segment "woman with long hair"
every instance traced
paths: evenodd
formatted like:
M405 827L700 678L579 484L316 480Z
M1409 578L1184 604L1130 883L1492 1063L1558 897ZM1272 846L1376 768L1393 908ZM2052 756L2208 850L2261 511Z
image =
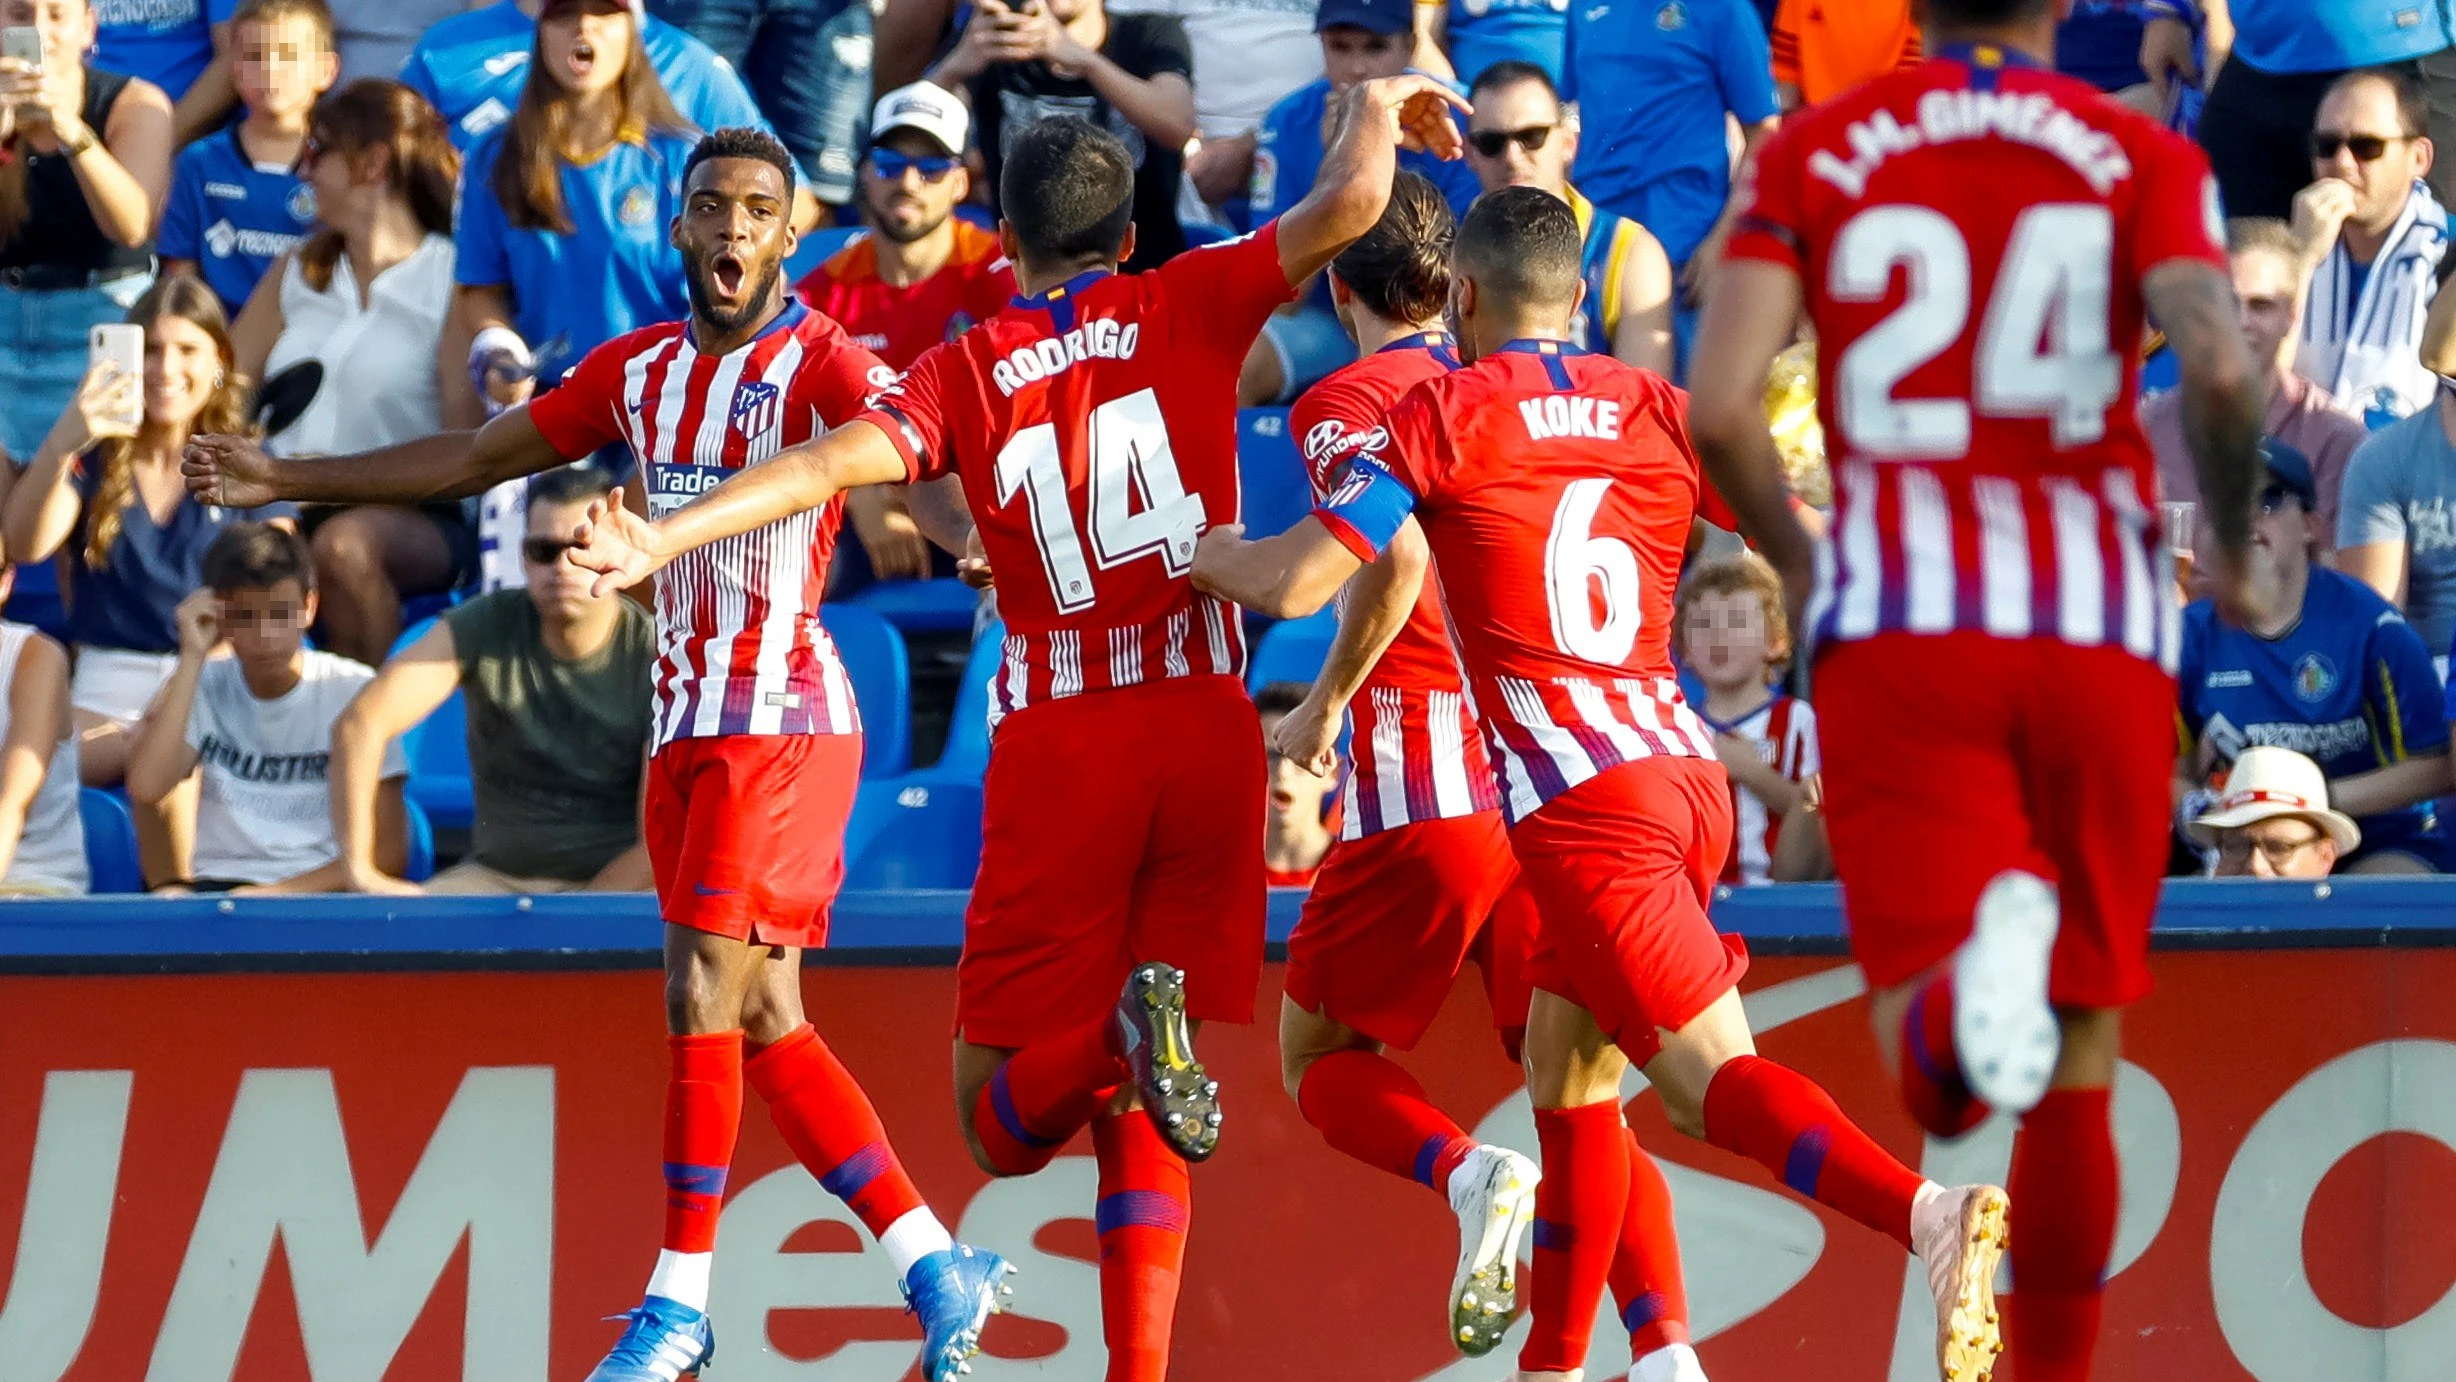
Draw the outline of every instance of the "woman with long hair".
M539 379L552 380L594 346L637 327L681 318L687 310L681 259L668 240L668 227L681 208L681 173L695 134L665 91L643 47L639 15L622 0L548 0L539 16L526 85L509 121L471 148L462 174L454 338L474 373L513 359ZM471 427L483 418L475 404L448 422Z
M365 77L320 100L311 116L300 171L315 191L321 228L272 267L234 324L232 334L240 371L265 381L266 400L288 392L294 417L266 439L266 450L277 455L343 454L393 445L443 431L448 399L465 413L473 393L462 355L447 347L446 323L457 257L450 231L459 160L438 114L418 94L397 81ZM360 506L308 516L319 582L322 646L372 665L379 664L400 632L401 597L449 591L475 563L475 534L458 501L415 507ZM295 399L311 387L302 410Z
M172 177L172 106L162 90L147 82L91 65L98 20L90 0L0 0L0 27L32 30L40 39L41 63L0 57L0 381L0 454L20 462L35 449L86 369L88 329L120 318L150 280L152 241Z
M209 507L191 500L180 471L182 451L192 434L250 434L249 383L239 372L223 311L211 289L195 279L171 278L148 290L127 316L145 331L144 369L132 378L106 360L95 363L0 507L0 538L14 561L40 561L66 550L69 633L76 657L70 700L85 781L93 786L115 784L123 775L133 727L174 666L179 642L175 608L200 584L202 552L222 528L243 518L288 515L287 504L246 512Z

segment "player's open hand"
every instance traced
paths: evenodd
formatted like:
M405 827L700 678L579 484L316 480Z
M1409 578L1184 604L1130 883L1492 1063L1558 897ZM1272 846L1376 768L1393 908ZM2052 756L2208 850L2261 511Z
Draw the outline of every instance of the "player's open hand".
M1463 158L1465 144L1459 121L1473 112L1470 104L1438 79L1409 72L1395 77L1371 80L1359 85L1356 99L1364 111L1378 112L1391 121L1400 146L1411 151L1426 152L1448 161Z
M646 580L670 560L660 554L660 535L654 523L623 507L623 490L617 487L604 498L593 502L583 520L574 528L565 558L575 565L598 575L591 592L599 598Z
M253 443L237 436L198 435L191 438L184 449L181 469L191 495L206 505L246 509L272 503L281 497L274 483L275 462Z
M1317 690L1281 719L1274 730L1272 747L1282 756L1317 777L1328 778L1334 775L1338 766L1336 744L1341 725L1342 711L1332 708L1322 701Z

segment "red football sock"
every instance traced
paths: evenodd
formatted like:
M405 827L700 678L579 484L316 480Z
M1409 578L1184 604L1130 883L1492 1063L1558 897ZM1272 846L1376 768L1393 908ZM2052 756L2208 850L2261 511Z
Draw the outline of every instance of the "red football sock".
M712 1252L728 1174L738 1135L742 1097L742 1031L735 1030L713 1034L668 1035L671 1069L666 1096L662 1173L668 1190L662 1247L678 1253Z
M1098 1198L1095 1211L1105 1340L1108 1352L1107 1382L1165 1382L1190 1213L1190 1192L1187 1163L1162 1142L1144 1111L1135 1109L1099 1117L1091 1123L1098 1168Z
M1306 1120L1321 1132L1331 1147L1367 1164L1423 1184L1446 1199L1450 1174L1477 1143L1431 1101L1417 1080L1385 1056L1362 1050L1343 1050L1319 1057L1306 1069L1299 1086L1299 1108Z
M2008 1188L2011 1200L2010 1251L2015 1288L2007 1306L2007 1333L2014 1374L2023 1382L2086 1382L2099 1327L2103 1275L2110 1259L2118 1221L2120 1178L2109 1119L2108 1089L2052 1089L2024 1118L2014 1146Z
M1629 1140L1616 1100L1569 1109L1536 1109L1534 1115L1541 1147L1543 1178L1538 1187L1533 1232L1532 1276L1527 1289L1531 1329L1519 1358L1520 1370L1530 1372L1574 1371L1584 1366L1596 1311L1605 1289L1630 1193Z
M977 1099L972 1114L973 1129L989 1160L1004 1175L1025 1175L1041 1170L1107 1103L1130 1072L1110 1046L1109 1021L1105 1019L1017 1051L995 1071Z
M1703 1105L1707 1139L1713 1145L1758 1161L1796 1192L1890 1236L1909 1248L1911 1205L1924 1180L1885 1151L1849 1120L1821 1087L1787 1067L1750 1054L1727 1061L1711 1079Z
M1630 1131L1626 1136L1630 1159L1629 1191L1616 1250L1609 1268L1608 1283L1623 1324L1631 1333L1632 1358L1641 1358L1660 1348L1689 1341L1688 1311L1669 1186L1660 1169Z
M1982 1122L1991 1110L1973 1095L1963 1078L1953 1040L1953 992L1950 972L1938 975L1918 991L1904 1017L1901 1032L1900 1081L1906 1104L1917 1123L1938 1137L1959 1137Z
M874 1237L924 1202L888 1142L883 1126L862 1088L806 1022L776 1042L756 1050L745 1063L744 1074L769 1107L775 1125L797 1157L828 1192L847 1203Z

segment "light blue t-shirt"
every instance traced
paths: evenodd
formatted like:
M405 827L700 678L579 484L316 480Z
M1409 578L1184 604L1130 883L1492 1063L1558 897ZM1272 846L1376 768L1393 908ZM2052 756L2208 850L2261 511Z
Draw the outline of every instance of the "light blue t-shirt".
M1295 90L1271 107L1258 131L1251 195L1250 226L1259 226L1301 201L1314 185L1324 155L1323 120L1332 88L1326 77ZM1440 189L1455 212L1462 217L1482 188L1464 160L1448 161L1427 153L1401 150L1398 165L1424 175Z
M669 225L682 209L682 171L695 138L670 132L653 132L645 145L622 142L589 166L562 165L561 189L571 234L511 227L491 182L504 139L499 130L479 140L465 161L456 234L456 281L463 286L508 286L514 301L514 327L531 346L539 379L554 379L598 344L639 327L681 319L688 309L681 255L669 243Z
M2449 444L2439 415L2443 403L2436 403L2373 434L2356 450L2348 464L2341 493L2336 546L2341 548L2378 543L2400 544L2409 549L2405 613L2429 649L2448 649L2456 632L2456 447Z
M481 136L508 121L524 87L536 22L520 10L515 0L501 0L497 4L453 16L429 28L403 65L401 79L443 113L453 144L466 152ZM710 48L682 29L651 16L642 32L645 50L663 85L683 116L703 131L734 126L769 127L737 72Z
M236 124L193 143L180 152L158 232L156 251L165 259L196 260L202 278L234 318L277 258L315 228L316 202L313 190L288 167L253 164L242 147Z
M1685 263L1722 213L1730 185L1725 113L1749 126L1778 114L1764 24L1746 0L1580 0L1568 17L1563 95L1580 106L1581 145L1572 181L1593 202L1636 220L1658 237L1675 268Z
M1449 0L1446 22L1450 56L1460 83L1469 85L1492 63L1507 60L1527 61L1542 67L1557 86L1560 81L1569 0Z
M212 27L229 22L237 7L237 0L94 0L98 32L92 65L146 80L163 89L172 101L180 99L209 65L213 56Z
M2230 13L2236 32L2231 54L2258 70L2275 73L2329 72L2406 61L2440 51L2455 41L2449 9L2439 0L2231 0Z

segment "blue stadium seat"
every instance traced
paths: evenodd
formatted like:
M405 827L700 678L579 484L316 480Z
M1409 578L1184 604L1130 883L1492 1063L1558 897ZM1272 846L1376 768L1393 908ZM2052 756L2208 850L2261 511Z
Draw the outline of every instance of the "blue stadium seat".
M80 788L79 806L90 879L90 893L144 893L145 889L132 815L127 801L115 792L89 787Z
M25 563L15 568L15 582L5 608L5 617L18 622L30 624L64 644L67 640L67 614L59 585L57 560Z
M467 747L466 714L462 693L457 689L425 720L402 736L402 748L411 768L405 797L424 811L432 826L467 830L474 821L474 801ZM424 635L436 620L430 617L406 627L391 649L395 655Z
M1295 439L1289 435L1288 409L1271 407L1255 407L1239 409L1238 452L1243 499L1242 514L1247 538L1259 539L1287 530L1312 510L1313 489Z
M826 259L844 247L858 231L858 227L831 226L815 229L800 238L795 252L787 261L783 270L785 282L789 286L797 283Z
M954 577L928 580L901 580L871 583L845 601L874 610L902 632L942 632L970 629L979 607L979 594Z
M404 876L407 881L421 883L428 881L435 874L434 842L431 822L425 810L414 800L404 800L409 840Z
M876 611L858 604L828 604L821 610L821 620L837 648L857 700L865 737L863 777L878 778L900 775L910 767L910 683L908 657L901 634Z
M877 804L873 827L846 880L847 889L879 889L970 888L977 872L981 849L982 790L977 783L915 776L903 779L891 797Z
M1249 664L1246 684L1252 693L1271 683L1285 681L1309 685L1318 677L1337 626L1335 609L1327 607L1313 615L1272 625L1261 635Z
M1223 242L1234 237L1237 233L1232 227L1206 222L1188 222L1181 225L1187 249L1196 249Z
M989 683L1002 664L1002 645L1006 635L1004 621L993 619L978 635L962 675L950 716L945 748L936 764L926 771L934 777L979 782L985 773L989 750L988 714L990 706Z

